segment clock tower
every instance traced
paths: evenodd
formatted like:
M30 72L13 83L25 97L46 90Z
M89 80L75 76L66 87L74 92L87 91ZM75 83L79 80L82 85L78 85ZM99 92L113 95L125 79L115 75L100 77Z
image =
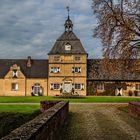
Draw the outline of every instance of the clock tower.
M67 6L68 12L68 16L64 24L65 29L63 33L56 41L53 47L49 53L48 52L49 59L49 63L48 82L48 94L49 96L66 95L78 95L82 96L83 94L85 97L86 93L86 87L87 67L87 54L81 43L80 39L78 38L77 37L73 31L73 24L70 18L69 13L69 9Z

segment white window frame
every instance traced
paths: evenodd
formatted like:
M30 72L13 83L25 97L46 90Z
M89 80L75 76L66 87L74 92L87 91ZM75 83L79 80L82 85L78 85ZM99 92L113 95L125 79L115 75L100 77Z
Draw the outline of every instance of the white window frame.
M98 83L97 86L97 90L102 91L106 90L104 88L104 83Z
M50 72L53 73L60 73L60 68L58 67L51 67L51 68Z
M81 73L81 68L79 67L73 67L72 69L72 73Z
M14 91L18 91L19 89L19 84L17 83L12 83L11 86L11 90Z
M53 90L60 90L61 86L61 84L57 83L51 83L50 85L50 89Z
M140 83L136 83L138 84L135 84L135 89L136 91L140 91Z

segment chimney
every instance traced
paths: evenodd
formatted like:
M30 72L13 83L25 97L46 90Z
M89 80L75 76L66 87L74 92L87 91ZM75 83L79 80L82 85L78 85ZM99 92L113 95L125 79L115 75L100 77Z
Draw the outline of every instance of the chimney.
M32 65L32 63L31 56L28 56L27 61L27 66L29 69Z

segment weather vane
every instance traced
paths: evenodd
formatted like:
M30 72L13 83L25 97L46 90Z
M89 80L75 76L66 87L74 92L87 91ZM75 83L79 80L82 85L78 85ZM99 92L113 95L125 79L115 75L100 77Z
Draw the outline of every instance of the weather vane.
M68 5L66 8L68 12L68 16L69 18L69 13L70 9Z

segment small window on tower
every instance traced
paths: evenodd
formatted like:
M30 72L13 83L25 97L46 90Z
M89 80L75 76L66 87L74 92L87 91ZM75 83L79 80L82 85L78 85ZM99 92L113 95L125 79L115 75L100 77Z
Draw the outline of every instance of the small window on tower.
M81 57L79 56L75 56L75 61L79 62L81 59Z
M72 50L71 49L71 46L68 42L65 46L65 50L68 51Z
M58 55L56 56L54 56L54 60L55 62L59 62L60 60L60 56Z

